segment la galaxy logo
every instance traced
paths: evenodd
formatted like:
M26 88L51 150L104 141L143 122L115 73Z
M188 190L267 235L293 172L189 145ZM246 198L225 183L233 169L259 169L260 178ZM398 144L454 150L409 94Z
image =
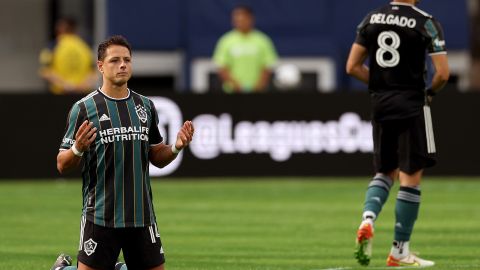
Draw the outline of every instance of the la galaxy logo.
M143 123L145 123L146 122L148 117L147 118L147 113L145 108L143 106L139 105L137 105L136 108L136 112L139 118L142 122Z
M97 243L90 238L88 241L84 242L84 249L85 253L89 256L94 253L97 246Z

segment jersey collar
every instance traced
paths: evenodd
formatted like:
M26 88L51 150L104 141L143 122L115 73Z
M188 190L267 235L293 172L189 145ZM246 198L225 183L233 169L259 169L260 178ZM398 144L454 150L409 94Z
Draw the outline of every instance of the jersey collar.
M114 101L120 101L129 99L131 95L131 90L128 88L127 87L128 93L128 95L126 97L122 98L114 98L109 96L102 91L100 87L96 90L100 93L107 98Z

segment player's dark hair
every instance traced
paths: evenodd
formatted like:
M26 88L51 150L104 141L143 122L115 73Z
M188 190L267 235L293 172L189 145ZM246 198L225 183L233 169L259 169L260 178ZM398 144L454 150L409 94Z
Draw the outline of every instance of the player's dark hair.
M131 47L126 38L120 35L116 35L110 37L101 43L99 44L98 49L97 58L99 61L103 61L106 56L106 51L109 46L116 45L122 46L128 49L131 56Z
M254 16L254 12L252 8L249 6L244 4L240 4L240 5L235 6L234 10L241 10L247 13L251 16Z

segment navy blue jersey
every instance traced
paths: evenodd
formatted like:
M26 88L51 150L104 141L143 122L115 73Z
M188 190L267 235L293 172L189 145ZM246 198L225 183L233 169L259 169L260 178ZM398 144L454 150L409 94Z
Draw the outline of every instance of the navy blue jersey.
M439 23L430 15L410 4L392 2L388 5L374 10L367 15L358 27L356 43L368 49L370 74L369 83L369 89L372 96L374 109L374 118L378 120L399 119L411 117L419 114L424 104L424 92L426 85L426 54L446 54L443 31Z

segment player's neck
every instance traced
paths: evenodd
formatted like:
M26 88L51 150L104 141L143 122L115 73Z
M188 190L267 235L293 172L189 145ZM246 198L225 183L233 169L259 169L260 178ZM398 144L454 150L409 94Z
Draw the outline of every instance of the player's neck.
M120 86L109 84L104 83L100 89L106 96L116 99L122 99L128 97L129 93L129 91L126 83Z

